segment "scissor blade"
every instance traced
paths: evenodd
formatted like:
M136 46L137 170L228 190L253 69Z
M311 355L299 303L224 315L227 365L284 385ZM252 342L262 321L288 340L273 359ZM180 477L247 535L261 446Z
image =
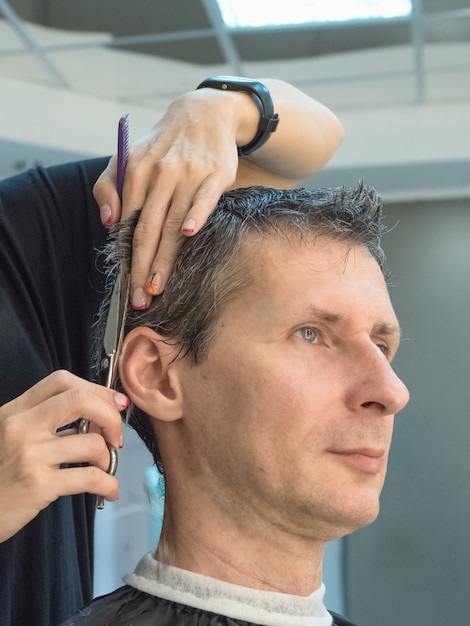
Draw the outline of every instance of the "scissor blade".
M112 293L103 342L104 350L107 356L108 361L107 366L108 369L106 386L111 387L114 381L116 368L116 361L122 340L127 308L128 291L129 277L120 272L116 280Z
M105 352L108 357L110 357L116 352L119 332L120 302L120 273L116 280L113 290L109 307L103 343Z

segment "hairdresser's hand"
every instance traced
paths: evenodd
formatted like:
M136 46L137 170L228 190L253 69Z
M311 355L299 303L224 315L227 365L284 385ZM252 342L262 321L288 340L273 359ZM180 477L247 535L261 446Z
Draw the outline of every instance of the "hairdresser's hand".
M115 500L118 496L118 484L116 478L107 474L110 457L106 442L117 448L122 446L122 428L120 411L127 407L127 397L112 390L90 383L64 371L57 371L45 378L19 397L0 407L0 541L5 541L30 521L43 509L60 496L87 492L102 495L108 500ZM75 428L56 433L57 429L73 422L81 417L88 419L94 424L88 435L76 434ZM72 464L89 463L83 467L60 468L61 464Z
M206 89L185 94L172 102L164 116L148 135L132 146L126 172L123 193L122 217L129 216L136 208L143 208L134 238L131 285L132 303L135 308L145 308L150 304L151 296L160 293L163 289L184 237L193 235L202 227L223 192L232 187L236 179L238 165L237 144L247 143L255 133L259 117L256 107L246 94L227 93ZM114 156L94 187L94 195L101 209L102 221L109 226L120 218L120 205L115 188L116 160Z
M308 176L323 168L336 151L343 137L343 127L337 117L326 107L287 83L273 79L262 79L272 94L275 108L281 121L276 131L265 145L248 157L238 159L236 148L251 142L259 126L259 111L247 93L204 89L188 92L173 101L160 121L147 136L132 146L124 183L122 217L130 215L135 209L143 208L134 238L131 277L132 302L135 308L147 308L153 295L162 292L184 237L198 233L213 210L221 194L230 188L263 185L290 189ZM94 194L100 208L102 222L109 227L121 218L121 206L116 190L116 161L114 156L94 187Z

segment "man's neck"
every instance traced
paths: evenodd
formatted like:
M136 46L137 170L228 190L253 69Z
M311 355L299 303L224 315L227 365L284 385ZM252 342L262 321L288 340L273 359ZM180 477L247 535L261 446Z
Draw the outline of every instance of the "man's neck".
M276 529L254 530L252 525L240 525L226 520L222 523L214 521L214 516L196 520L186 517L179 524L179 520L166 511L160 541L154 557L160 562L237 585L263 590L285 593L300 596L308 596L320 587L322 580L322 562L324 547L324 542L292 536Z

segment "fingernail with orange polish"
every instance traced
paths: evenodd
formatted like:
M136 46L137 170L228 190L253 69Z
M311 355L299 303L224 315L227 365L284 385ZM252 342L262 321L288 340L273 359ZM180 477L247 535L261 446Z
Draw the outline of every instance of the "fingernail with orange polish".
M153 295L158 295L160 292L160 288L162 281L162 275L158 272L156 272L151 275L150 279L146 285L145 289L148 294Z

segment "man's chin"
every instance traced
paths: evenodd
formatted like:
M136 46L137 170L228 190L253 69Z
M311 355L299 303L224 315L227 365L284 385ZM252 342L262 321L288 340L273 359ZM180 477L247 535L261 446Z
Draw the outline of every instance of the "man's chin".
M355 508L352 510L344 510L339 511L330 519L331 525L331 531L328 536L327 541L338 539L351 534L360 529L366 527L375 522L379 514L380 507L378 501L369 503L367 507Z

